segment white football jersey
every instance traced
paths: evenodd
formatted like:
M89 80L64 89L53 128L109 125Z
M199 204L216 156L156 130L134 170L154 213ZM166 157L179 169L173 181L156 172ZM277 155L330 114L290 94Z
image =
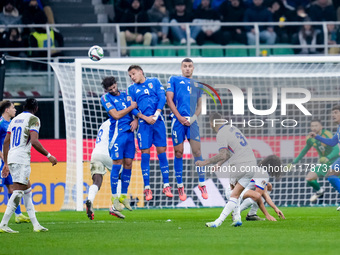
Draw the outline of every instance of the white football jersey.
M36 116L31 113L27 112L23 112L15 117L11 122L8 128L7 132L10 133L10 149L8 155L8 164L13 163L29 165L31 157L31 146L30 132L35 132L39 133L40 127L40 119Z
M254 155L253 151L246 138L239 129L233 126L227 125L223 125L219 130L216 138L218 146L218 150L224 148L228 149L231 154L231 158L227 161L229 165L238 165L243 163L252 162L256 162L256 159Z
M109 135L110 123L111 125L110 119L108 119L101 125L98 131L97 137L96 140L95 148L93 149L91 157L92 157L93 154L99 154L106 155L109 157L110 157L109 152Z

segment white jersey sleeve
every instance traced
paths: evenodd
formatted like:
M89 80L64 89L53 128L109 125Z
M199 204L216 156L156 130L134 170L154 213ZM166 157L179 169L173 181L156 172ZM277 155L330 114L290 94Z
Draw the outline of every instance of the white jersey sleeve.
M108 119L101 125L98 131L95 147L92 152L91 158L92 158L94 154L99 154L104 155L108 157L110 157L109 152L109 137L110 123L111 125L110 119Z
M10 148L8 156L8 164L14 163L21 164L29 165L31 157L31 151L30 132L35 132L39 133L40 127L40 119L36 116L28 112L23 112L14 118L11 122L8 128L7 132L10 133Z

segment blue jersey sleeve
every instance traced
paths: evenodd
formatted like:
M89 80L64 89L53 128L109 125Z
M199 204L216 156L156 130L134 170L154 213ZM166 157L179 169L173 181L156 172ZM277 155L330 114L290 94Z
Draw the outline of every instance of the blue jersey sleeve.
M338 133L337 133L331 138L325 138L321 136L318 135L314 138L325 144L333 147L334 146L338 144L339 139L338 137Z
M131 115L132 114L137 117L137 114L140 112L136 109L134 109L131 111ZM127 105L128 107L131 106L131 102L128 97L128 95L126 101L127 99Z
M106 111L108 112L113 109L115 109L114 103L113 105L111 101L109 98L108 92L107 94L103 95L101 98L101 102Z
M165 91L169 92L167 91L172 92L174 93L175 89L175 87L174 89L175 83L173 81L173 79L174 81L173 76L171 76L168 81L167 86L167 90Z
M157 95L159 100L157 105L157 109L161 109L161 111L164 107L166 100L164 87L163 86L158 79L155 79L156 82L155 83Z

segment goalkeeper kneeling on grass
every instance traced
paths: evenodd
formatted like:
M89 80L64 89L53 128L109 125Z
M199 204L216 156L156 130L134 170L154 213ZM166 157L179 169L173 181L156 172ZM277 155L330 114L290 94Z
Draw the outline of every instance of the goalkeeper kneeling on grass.
M253 221L266 220L261 218L257 215L257 211L259 208L257 202L256 202L250 198L243 200L244 195L250 190L254 190L261 194L263 202L267 202L267 204L271 206L280 218L285 219L284 215L276 206L271 199L269 194L272 189L272 184L268 182L270 177L280 178L282 172L281 169L281 162L280 158L275 155L271 155L262 160L259 164L259 171L255 174L253 178L249 184L241 194L239 199L238 204L234 211L233 216L233 220L241 221L240 213L245 210L251 207L251 209L247 215L246 218L247 221Z

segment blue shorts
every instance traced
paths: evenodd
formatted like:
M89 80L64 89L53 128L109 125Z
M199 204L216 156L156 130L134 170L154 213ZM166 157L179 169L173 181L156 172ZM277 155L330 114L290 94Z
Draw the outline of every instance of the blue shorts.
M111 138L109 142L109 150L110 156L112 160L117 160L125 158L129 158L133 159L135 155L135 149L134 132L127 131L127 132L118 133Z
M185 126L180 123L177 119L178 118L173 118L172 121L171 129L173 144L175 146L182 143L187 139L192 139L196 141L200 142L199 126L198 125L197 121L196 121L190 126Z
M339 172L340 170L340 158L339 158L331 165L331 169L336 170L334 171Z
M13 182L11 174L9 172L9 175L5 178L1 178L0 176L0 187L2 187L6 185L13 185Z
M148 124L148 123L141 119L139 119L139 124L137 137L138 141L139 149L141 150L151 148L152 144L153 144L157 147L166 147L167 145L166 130L164 120L162 116L161 115L153 125Z

